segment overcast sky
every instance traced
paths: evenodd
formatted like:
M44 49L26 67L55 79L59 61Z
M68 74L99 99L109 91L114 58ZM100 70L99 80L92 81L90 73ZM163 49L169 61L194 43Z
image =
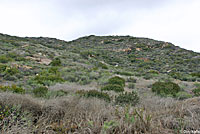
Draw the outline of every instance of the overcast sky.
M137 37L146 37L164 41L171 42L176 45L193 51L200 52L200 0L0 0L0 33L1 33L19 36L30 36L28 37L37 36L52 37L69 41L84 36L93 34L94 35L129 35Z

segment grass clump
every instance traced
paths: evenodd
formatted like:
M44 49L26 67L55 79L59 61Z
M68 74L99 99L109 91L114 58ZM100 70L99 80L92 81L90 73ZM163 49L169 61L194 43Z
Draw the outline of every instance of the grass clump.
M159 95L164 96L173 95L171 96L176 96L176 92L177 94L180 90L180 88L178 84L171 82L155 82L152 86L152 91Z
M48 88L47 87L41 86L42 87L35 88L33 91L33 92L36 98L37 97L45 97L48 91Z
M111 100L110 96L106 93L100 92L96 90L90 90L88 91L80 90L75 93L79 94L81 96L89 98L90 97L95 97L100 99L104 99L106 101L110 101Z
M137 93L138 92L133 91L130 93L126 92L121 94L115 98L115 99L116 104L122 105L129 104L133 106L135 106L139 101L139 97Z
M121 85L113 84L109 84L101 88L102 91L109 91L122 92L124 91L124 89Z

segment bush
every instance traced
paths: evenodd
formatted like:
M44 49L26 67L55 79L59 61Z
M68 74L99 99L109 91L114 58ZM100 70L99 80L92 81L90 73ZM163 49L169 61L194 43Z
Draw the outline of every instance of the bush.
M44 86L36 88L33 90L34 95L37 97L45 97L48 91L48 88L46 87L42 87Z
M104 99L106 101L110 101L111 100L109 95L106 93L100 92L96 90L91 90L87 91L82 90L75 92L81 96L88 97L86 98L91 97L95 97L100 99Z
M129 83L128 86L129 89L134 89L135 88L135 84L133 83Z
M130 93L126 92L121 94L115 98L115 103L120 105L129 104L133 106L135 106L139 101L139 97L137 93L138 92L133 91Z
M152 91L162 96L169 95L175 96L177 92L178 93L180 90L180 88L178 84L171 82L155 82L152 86Z
M129 72L122 72L116 71L118 72L114 72L115 74L128 76L133 76L133 74Z
M49 99L52 98L60 97L64 96L68 94L68 92L61 90L57 91L48 91L45 96L45 98Z
M99 62L97 65L97 67L101 67L103 69L108 69L107 65L105 63Z
M12 86L0 86L0 90L4 91L5 93L6 91L15 93L24 94L25 92L25 90L21 87L19 87L13 84Z
M108 84L112 84L119 85L123 87L125 86L125 79L117 76L113 77L108 80Z
M124 91L124 89L121 85L113 84L109 84L101 88L102 91L109 91L122 92Z
M191 91L193 92L195 96L200 96L200 87L197 88Z
M6 75L14 75L20 72L19 71L17 68L13 67L10 67L5 70Z
M58 58L54 58L56 59L53 59L51 63L50 64L50 65L55 66L61 66L61 60Z
M3 56L0 56L0 63L7 63L13 59L6 57L5 55L1 55Z
M187 99L192 97L192 95L186 92L182 91L183 92L179 92L176 94L176 98L180 100L182 100Z
M6 69L7 66L3 64L0 64L0 73L3 73Z

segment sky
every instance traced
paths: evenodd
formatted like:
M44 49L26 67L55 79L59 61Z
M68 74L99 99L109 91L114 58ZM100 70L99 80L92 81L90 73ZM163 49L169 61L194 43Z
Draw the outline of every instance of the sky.
M0 0L0 33L24 37L26 36L31 37L41 37L39 36L56 38L68 41L76 39L80 37L91 35L98 35L102 36L109 35L128 35L136 37L144 37L169 42L186 49L195 51L196 52L200 52L200 0Z

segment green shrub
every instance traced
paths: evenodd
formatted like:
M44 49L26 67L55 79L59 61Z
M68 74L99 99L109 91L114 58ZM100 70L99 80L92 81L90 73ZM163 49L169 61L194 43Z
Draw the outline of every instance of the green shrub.
M61 66L61 64L62 64L60 59L58 58L54 58L56 59L53 59L51 63L50 64L50 65L55 66Z
M0 65L0 73L3 73L6 69L7 65L1 64Z
M15 93L24 94L25 92L25 90L21 87L19 87L13 84L12 86L0 86L0 90L4 91L5 93L6 91Z
M52 67L48 70L45 70L40 73L36 76L35 75L34 79L38 84L46 85L49 85L56 82L63 82L64 80L61 76L60 72L58 71L56 67Z
M103 100L110 101L111 100L109 95L106 93L100 92L96 90L90 90L88 91L80 90L75 93L79 94L81 96L89 98L90 97L95 97L101 99L105 99Z
M99 62L98 61L97 67L101 67L103 69L108 69L107 65L105 63Z
M4 55L1 55L0 58L0 63L7 63L12 60L12 59Z
M102 91L109 91L122 92L124 91L124 89L121 85L113 84L109 84L101 88Z
M178 93L180 90L180 88L178 84L171 82L155 82L152 86L152 91L158 94L159 95L163 96L168 95L170 95L175 96L177 92Z
M128 86L129 89L134 89L135 88L135 84L133 83L129 83Z
M176 94L176 98L180 100L182 100L187 99L192 97L192 95L186 92L182 91L183 92L179 92Z
M5 72L6 75L14 75L20 72L19 71L17 68L13 67L10 67L6 69Z
M48 91L48 88L46 87L40 86L42 87L35 88L33 91L34 95L37 97L45 97Z
M197 88L191 91L193 92L195 96L200 96L200 87Z
M117 76L113 77L108 80L108 84L112 84L119 85L123 87L125 86L125 79Z
M48 91L45 96L45 98L49 99L52 98L60 97L65 96L69 93L68 92L61 90L57 91Z
M90 77L84 76L82 76L79 81L79 84L84 85L86 85L90 83L92 81L88 78Z
M115 103L121 105L129 104L133 106L135 106L139 101L139 97L137 93L138 92L133 91L130 93L126 92L121 94L115 98Z
M127 76L133 76L133 74L129 72L122 72L116 71L118 72L114 72L115 74Z

